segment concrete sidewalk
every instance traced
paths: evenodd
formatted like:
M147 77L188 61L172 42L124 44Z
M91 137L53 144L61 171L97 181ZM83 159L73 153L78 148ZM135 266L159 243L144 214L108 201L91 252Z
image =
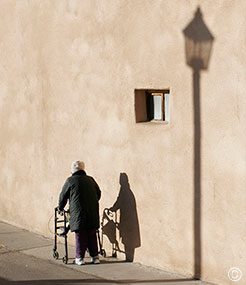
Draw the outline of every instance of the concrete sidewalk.
M48 239L41 236L13 226L0 222L0 284L93 284L157 284L173 285L177 284L181 285L208 284L200 281L190 280L182 276L169 273L164 271L149 267L136 263L129 263L123 262L114 258L101 258L101 265L95 265L89 264L90 259L87 258L88 264L81 266L72 264L75 253L75 248L69 245L69 260L67 265L63 264L61 259L64 253L64 245L60 244L58 250L61 258L56 261L53 257L53 240Z

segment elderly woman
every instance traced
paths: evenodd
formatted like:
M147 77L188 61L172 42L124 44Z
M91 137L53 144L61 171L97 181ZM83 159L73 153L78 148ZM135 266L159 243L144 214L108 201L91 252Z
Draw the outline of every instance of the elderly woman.
M98 185L92 177L87 175L85 171L85 164L81 161L76 161L72 163L71 170L71 176L66 181L59 196L59 209L62 211L69 199L70 219L70 228L72 232L75 232L76 252L75 264L80 265L85 264L84 257L87 247L92 258L92 263L96 264L100 263L98 255L98 248L96 232L99 227L99 200L101 196L101 192Z

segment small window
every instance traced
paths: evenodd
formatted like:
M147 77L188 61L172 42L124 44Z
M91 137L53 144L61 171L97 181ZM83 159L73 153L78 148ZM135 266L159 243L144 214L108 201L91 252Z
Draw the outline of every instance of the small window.
M137 123L144 122L168 122L169 120L169 90L150 90L146 89L144 90L140 89L136 89L135 92L135 109L136 121Z

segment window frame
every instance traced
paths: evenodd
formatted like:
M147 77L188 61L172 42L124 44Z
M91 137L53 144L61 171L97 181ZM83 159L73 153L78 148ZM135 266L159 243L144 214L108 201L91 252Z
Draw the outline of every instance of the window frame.
M170 99L169 97L170 93L170 89L135 89L135 115L136 123L168 123L170 119L170 113L169 109ZM161 96L162 103L161 110L161 119L156 119L154 114L155 112L154 107L155 109L154 102L154 96Z

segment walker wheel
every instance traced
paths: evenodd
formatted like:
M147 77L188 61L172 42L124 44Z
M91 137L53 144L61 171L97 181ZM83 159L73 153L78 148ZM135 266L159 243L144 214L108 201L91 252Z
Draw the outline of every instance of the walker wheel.
M53 254L54 259L56 259L56 261L59 257L59 255L57 251L54 251Z
M105 258L106 258L106 252L103 248L101 251L101 255Z
M68 260L67 257L63 257L63 260L62 258L63 263L67 264Z

